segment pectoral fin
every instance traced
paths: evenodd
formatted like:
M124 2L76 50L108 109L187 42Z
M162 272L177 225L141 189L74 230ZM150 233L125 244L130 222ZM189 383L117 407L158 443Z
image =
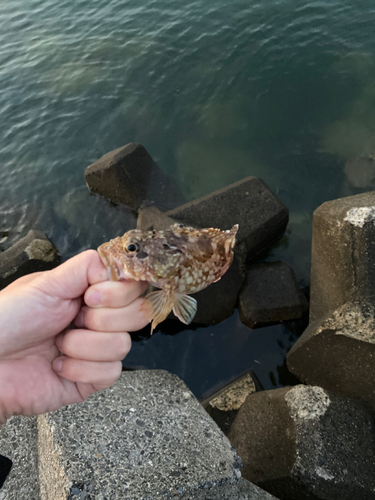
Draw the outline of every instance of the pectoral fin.
M196 313L197 309L197 301L193 298L187 295L183 294L176 294L174 297L173 312L178 318L182 322L185 324L190 324L194 317Z
M143 305L142 306L142 310L146 312L152 322L151 325L151 335L158 324L165 320L171 311L173 306L173 301L171 297L170 293L163 290L159 290L148 293L145 297Z

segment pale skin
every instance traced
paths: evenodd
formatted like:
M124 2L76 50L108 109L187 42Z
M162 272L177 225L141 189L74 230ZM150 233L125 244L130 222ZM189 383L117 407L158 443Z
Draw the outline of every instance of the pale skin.
M107 280L107 272L95 250L87 250L69 260L54 270L27 275L17 280L0 292L0 426L12 415L35 415L56 410L65 405L82 402L95 392L111 386L121 374L122 360L132 347L129 333L143 328L149 321L141 307L143 301L140 297L147 287L147 283L132 281L111 282Z

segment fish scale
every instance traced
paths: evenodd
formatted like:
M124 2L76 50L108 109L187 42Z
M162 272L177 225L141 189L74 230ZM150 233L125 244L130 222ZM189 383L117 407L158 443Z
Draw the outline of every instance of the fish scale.
M167 230L155 231L130 230L122 236L113 239L98 248L98 252L106 268L110 280L130 279L138 281L147 281L160 290L150 292L145 296L142 308L152 321L151 334L156 326L166 318L172 310L183 323L188 324L193 320L197 307L196 300L188 295L199 291L219 280L229 268L233 260L233 252L238 225L234 225L230 230L225 231L215 228L194 229L176 224Z

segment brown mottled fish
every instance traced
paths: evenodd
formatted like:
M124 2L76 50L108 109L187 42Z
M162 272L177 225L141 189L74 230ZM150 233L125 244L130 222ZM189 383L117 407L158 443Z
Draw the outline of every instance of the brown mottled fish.
M154 231L130 230L122 236L103 244L98 248L98 252L107 270L109 279L117 281L122 278L140 281L147 281L160 290L150 292L145 296L143 308L152 319L151 334L157 325L166 319L171 310L185 324L190 324L196 314L197 304L196 300L188 295L197 292L218 281L231 265L233 258L233 251L238 225L226 231L214 228L207 228L198 230L176 223L167 230L161 231Z

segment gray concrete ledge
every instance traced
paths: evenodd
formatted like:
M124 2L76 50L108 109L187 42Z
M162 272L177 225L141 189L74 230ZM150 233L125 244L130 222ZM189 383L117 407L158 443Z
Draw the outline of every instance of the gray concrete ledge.
M162 370L125 371L113 387L96 394L84 403L65 407L57 411L34 418L14 417L0 430L0 452L14 460L13 469L0 493L0 500L114 500L272 500L272 496L240 477L241 460L228 440L187 387L178 377Z

